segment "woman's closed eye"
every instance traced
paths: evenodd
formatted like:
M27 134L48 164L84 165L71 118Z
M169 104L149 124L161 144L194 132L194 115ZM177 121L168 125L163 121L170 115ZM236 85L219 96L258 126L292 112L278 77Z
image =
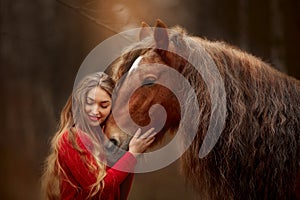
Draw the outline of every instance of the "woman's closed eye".
M103 108L107 108L111 105L110 104L109 102L104 102L106 103L102 103L99 105Z
M95 102L89 99L87 99L86 102L87 105L93 105Z

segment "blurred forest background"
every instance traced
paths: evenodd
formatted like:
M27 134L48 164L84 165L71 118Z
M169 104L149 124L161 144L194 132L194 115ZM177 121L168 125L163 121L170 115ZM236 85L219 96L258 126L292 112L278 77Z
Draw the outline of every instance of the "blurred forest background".
M201 36L213 40L223 40L255 55L270 63L276 68L283 72L300 79L300 61L299 57L300 37L300 0L294 0L187 0L125 0L121 1L109 0L1 0L1 50L0 87L1 95L0 102L1 106L0 165L0 199L6 200L31 200L40 199L39 186L39 179L42 172L43 161L49 150L49 140L56 130L60 111L71 92L77 71L83 60L93 48L107 38L121 31L131 28L139 27L141 20L153 25L158 17L170 26L181 25L191 34ZM192 191L179 174L177 162L157 172L137 175L129 199L157 200L162 199L197 199Z

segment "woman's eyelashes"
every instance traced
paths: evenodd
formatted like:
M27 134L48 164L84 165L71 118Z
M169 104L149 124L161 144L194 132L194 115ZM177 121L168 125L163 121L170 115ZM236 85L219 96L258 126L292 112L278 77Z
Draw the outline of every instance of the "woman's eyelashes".
M87 97L86 102L87 105L91 105L98 104L99 107L104 108L108 108L110 106L110 102L104 101L106 102L99 102L99 103L94 100L90 98L88 98Z
M86 104L89 105L93 105L95 103L93 102L87 101Z
M100 104L101 107L104 108L104 109L109 107L110 105L110 103L106 103L104 104Z

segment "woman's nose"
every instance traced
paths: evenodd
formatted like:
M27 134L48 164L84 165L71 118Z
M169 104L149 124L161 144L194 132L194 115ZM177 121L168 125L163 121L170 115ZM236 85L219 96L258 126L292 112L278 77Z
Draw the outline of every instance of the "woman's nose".
M100 114L101 116L101 108L99 106L95 106L93 110L94 114Z

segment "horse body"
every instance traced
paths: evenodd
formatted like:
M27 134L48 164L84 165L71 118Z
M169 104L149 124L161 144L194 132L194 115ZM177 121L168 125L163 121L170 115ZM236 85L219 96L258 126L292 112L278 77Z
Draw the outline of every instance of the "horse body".
M168 143L173 137L176 132L181 121L185 120L186 127L196 122L198 123L197 133L191 145L181 158L182 168L186 177L192 184L202 198L207 199L292 199L300 198L295 194L299 191L300 141L300 82L277 71L257 58L221 42L212 42L196 37L190 37L181 29L175 28L176 32L171 34L160 28L167 28L162 22L158 22L153 33L147 29L142 29L140 34L141 42L149 42L149 48L131 51L123 55L114 67L113 77L119 82L114 107L122 124L116 124L112 115L108 119L105 132L109 138L114 138L118 141L118 145L126 149L131 136L125 133L116 125L126 126L131 118L137 125L148 129L150 124L159 130L153 150ZM191 64L175 53L179 52L196 60L201 65L203 70L208 70L209 80L214 81L214 77L202 54L197 50L200 46L209 54L215 63L224 82L226 93L226 119L221 136L211 152L204 158L200 159L198 154L210 123L213 109L207 85L203 78ZM189 102L188 92L181 87L181 83L174 81L165 70L159 68L162 64L170 67L185 77L195 91L199 107L199 112L196 116L191 113L191 118L183 119L181 114L186 108L189 113L194 105ZM161 79L168 80L170 84L179 85L174 89L186 96L186 103L182 109L171 89L155 83ZM156 104L164 106L166 117L163 127L156 119L160 119L161 112L156 112ZM129 95L128 90L136 84L142 86ZM128 98L129 117L124 106ZM189 131L184 132L185 138L190 138ZM129 128L124 131L128 133L135 131ZM124 73L128 74L121 80ZM138 42L133 47L139 46Z

